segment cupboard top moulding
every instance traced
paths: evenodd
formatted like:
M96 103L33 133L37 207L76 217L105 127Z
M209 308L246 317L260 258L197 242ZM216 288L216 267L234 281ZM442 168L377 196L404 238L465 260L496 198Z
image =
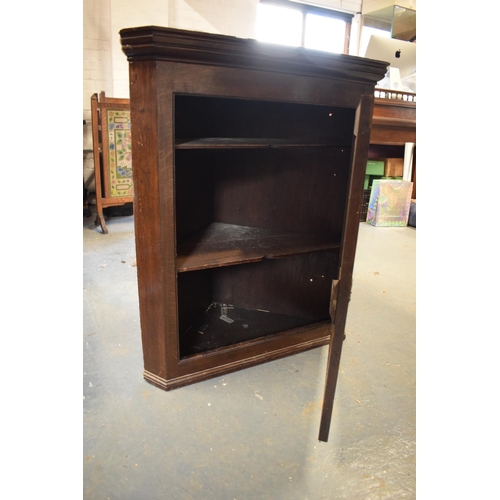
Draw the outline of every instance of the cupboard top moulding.
M145 380L160 388L168 390L330 343L320 440L327 439L351 287L376 84L385 75L387 63L351 56L261 43L255 40L151 26L121 29L121 44L129 62L131 126L134 169L134 214L140 315Z
M368 84L371 89L386 72L387 63L359 57L336 54L296 47L288 47L264 43L251 39L244 39L235 37L152 26L122 29L120 32L122 49L129 62L148 61L167 61L250 69L272 72L321 77L331 79L338 79L357 84ZM355 87L358 92L362 87Z

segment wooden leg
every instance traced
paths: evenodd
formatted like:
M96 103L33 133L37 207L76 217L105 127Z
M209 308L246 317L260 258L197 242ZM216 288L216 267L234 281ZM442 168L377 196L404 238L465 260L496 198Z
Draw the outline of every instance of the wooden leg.
M83 217L88 219L91 215L90 209L88 201L88 191L85 186L85 182L83 182Z
M103 234L108 234L108 231L102 211L99 212L99 209L96 215L95 224L97 226L101 226L101 227Z
M101 226L103 234L108 234L108 230L106 226L103 214L103 208L102 199L103 187L101 183L101 154L99 146L99 131L100 117L98 109L98 97L96 93L91 96L92 129L94 164L94 174L96 198L96 210L97 212L95 222L95 226Z

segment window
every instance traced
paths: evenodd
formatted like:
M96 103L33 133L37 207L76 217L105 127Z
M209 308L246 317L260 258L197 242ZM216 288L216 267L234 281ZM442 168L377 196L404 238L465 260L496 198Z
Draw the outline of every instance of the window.
M299 46L336 53L348 53L350 32L353 15L331 10L284 0L261 0L258 7L257 28L257 40L293 46Z

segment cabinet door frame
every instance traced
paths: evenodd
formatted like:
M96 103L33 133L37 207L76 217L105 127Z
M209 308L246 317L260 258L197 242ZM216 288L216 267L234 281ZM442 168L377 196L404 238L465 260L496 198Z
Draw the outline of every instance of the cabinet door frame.
M332 289L331 305L332 324L326 372L323 403L319 434L319 440L326 442L328 439L343 342L345 338L345 328L352 286L352 279L359 228L359 217L362 201L364 176L368 151L374 100L372 95L362 95L356 111L355 130L355 137L348 202L348 206L344 228L343 243L341 247L341 259L339 280L334 294Z

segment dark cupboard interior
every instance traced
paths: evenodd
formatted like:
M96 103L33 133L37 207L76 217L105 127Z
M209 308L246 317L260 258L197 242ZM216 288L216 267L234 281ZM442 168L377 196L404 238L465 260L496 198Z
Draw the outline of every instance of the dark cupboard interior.
M339 253L346 207L353 141L354 109L327 106L192 95L174 95L176 249L180 358L184 358L245 342L255 342L264 337L279 334L313 324L329 321L329 305L332 280L338 278Z

